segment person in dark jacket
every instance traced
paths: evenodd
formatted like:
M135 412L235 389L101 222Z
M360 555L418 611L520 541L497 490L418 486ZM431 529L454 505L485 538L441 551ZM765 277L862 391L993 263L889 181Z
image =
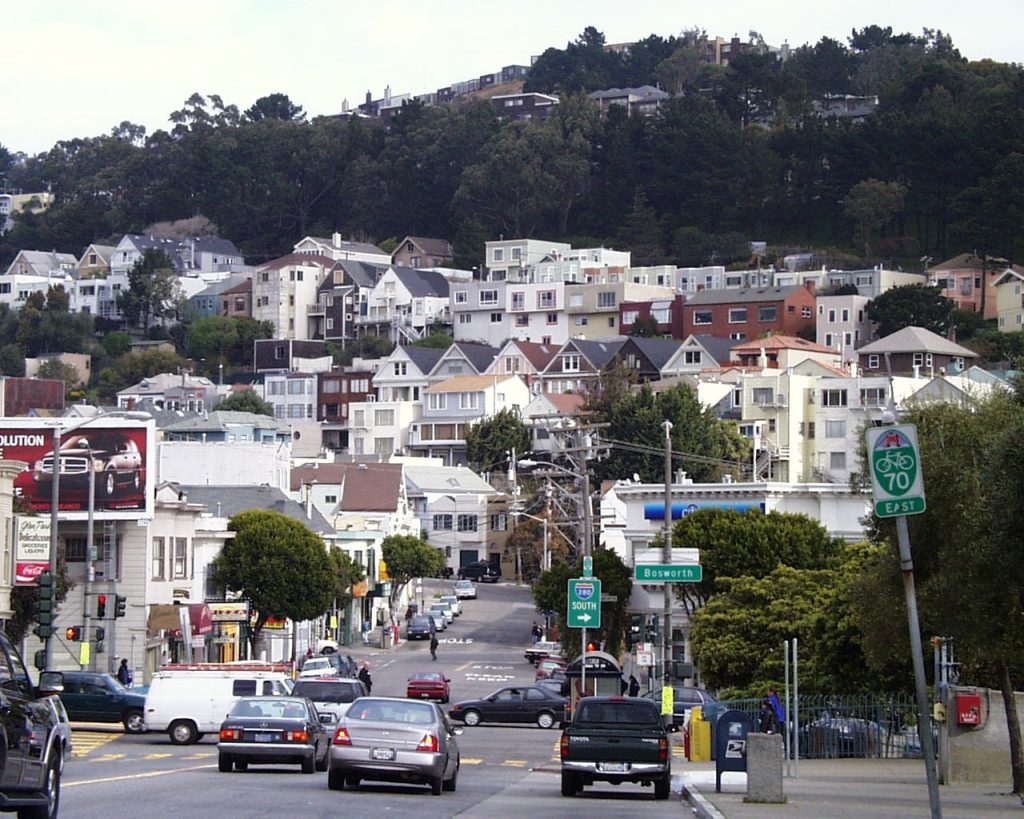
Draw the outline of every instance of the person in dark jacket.
M429 646L432 659L436 661L437 658L436 653L438 645L438 640L435 632L432 631Z
M364 661L363 665L358 674L358 679L363 682L364 685L368 694L372 691L372 679L368 662Z
M635 697L639 695L640 691L640 684L635 675L631 674L629 679L628 694L631 697Z

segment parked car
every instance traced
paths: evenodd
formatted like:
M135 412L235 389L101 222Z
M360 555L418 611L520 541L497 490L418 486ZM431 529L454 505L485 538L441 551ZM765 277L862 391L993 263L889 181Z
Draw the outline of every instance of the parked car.
M414 615L408 622L406 632L406 636L407 640L429 639L434 630L434 624L433 619L428 615Z
M413 699L436 699L443 703L448 703L450 698L450 682L443 673L426 671L413 673L407 680L407 697Z
M562 647L559 642L545 641L539 641L526 648L524 652L524 656L526 660L535 665L541 660L549 657L557 657L561 656Z
M430 617L433 624L433 630L437 632L447 631L447 620L442 610L428 612L428 617Z
M305 660L299 672L299 678L312 677L319 677L329 675L337 676L338 669L330 659L324 656L315 656Z
M489 583L497 583L501 577L501 570L487 561L480 561L461 566L458 572L458 579Z
M319 656L326 657L335 668L338 676L352 678L358 677L359 666L355 659L352 655L339 652L335 649L322 649Z
M395 698L365 697L354 702L335 732L329 755L328 786L331 790L354 789L364 780L428 784L433 795L440 795L443 790L455 792L461 754L455 737L463 732L461 727L452 727L448 719L436 704Z
M566 664L565 659L549 657L538 662L535 677L538 681L544 679L556 670L564 672L566 668Z
M498 690L484 698L464 701L454 704L449 711L449 717L472 727L485 722L496 723L535 723L542 728L550 728L563 718L567 699L539 686L510 686Z
M826 715L800 727L800 739L801 755L807 758L865 758L880 757L887 742L888 733L884 727L874 721L861 718Z
M461 615L463 609L461 601L456 595L441 595L440 601L451 606L453 613L456 617Z
M236 702L220 727L218 747L218 771L247 770L249 764L299 764L304 775L327 769L330 735L312 703L308 699L297 697L243 697Z
M535 685L544 689L558 696L566 696L563 693L563 688L566 678L564 671L555 670L549 676L536 681Z
M63 754L60 766L61 771L72 753L73 745L73 734L67 712L59 696L48 696L43 699L52 707L57 724L57 729L63 749Z
M477 589L475 584L470 580L458 580L454 586L454 595L460 599L477 599Z
M438 611L442 613L445 618L447 624L450 624L454 622L454 612L449 604L442 602L436 602L429 607L429 611L434 612Z
M330 717L329 724L337 724L352 702L368 693L363 683L357 679L334 676L301 678L296 681L291 693L293 696L304 697L312 701L321 717Z
M681 728L687 722L690 709L695 706L705 706L709 704L720 702L717 698L709 692L700 688L680 686L673 686L673 724ZM660 705L662 701L662 689L658 688L644 695L645 698L653 699L655 703Z
M113 676L106 673L75 671L63 672L64 688L59 697L67 712L70 721L81 722L122 723L127 733L141 733L144 729L145 696L126 688Z

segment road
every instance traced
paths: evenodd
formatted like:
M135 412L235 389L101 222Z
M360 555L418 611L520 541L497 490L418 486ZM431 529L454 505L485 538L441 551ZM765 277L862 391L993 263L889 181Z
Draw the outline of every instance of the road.
M303 775L294 767L254 766L247 771L224 774L217 771L216 737L209 736L192 746L172 746L165 734L126 735L114 729L104 730L92 727L74 730L74 755L65 768L60 816L136 819L142 813L178 817L208 816L227 819L264 815L312 817L410 815L423 819L432 817L529 815L531 819L579 814L620 817L641 812L646 816L679 816L678 797L655 803L651 787L596 785L571 801L559 796L558 730L526 726L475 726L458 738L463 762L456 792L435 797L424 787L367 783L357 791L334 792L327 789L326 774ZM442 636L436 663L431 661L427 642L405 643L389 651L354 646L353 656L371 661L374 694L404 696L407 676L417 669L443 670L452 681L452 701L483 696L506 684L533 682L534 668L522 658L535 614L528 587L500 584L479 586L479 599L464 602L464 612ZM428 596L443 585L439 580L425 589Z

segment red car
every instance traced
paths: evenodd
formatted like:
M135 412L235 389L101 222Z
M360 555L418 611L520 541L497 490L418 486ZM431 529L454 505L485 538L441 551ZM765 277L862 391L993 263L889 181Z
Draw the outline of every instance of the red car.
M545 658L538 663L535 679L540 680L549 677L553 671L558 670L564 672L566 669L566 661L560 658Z
M440 672L416 672L407 681L407 697L415 699L435 699L442 703L448 703L450 698L449 680Z

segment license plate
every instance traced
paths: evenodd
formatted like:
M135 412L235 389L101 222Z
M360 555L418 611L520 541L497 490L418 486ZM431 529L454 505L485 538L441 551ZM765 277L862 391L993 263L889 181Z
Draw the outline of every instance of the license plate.
M371 751L371 758L375 760L390 761L395 759L395 750L388 748L373 748Z
M616 773L623 773L628 771L628 763L609 763L598 763L598 769L601 772Z
M274 735L270 733L255 733L253 737L253 741L260 743L268 743L274 741Z

